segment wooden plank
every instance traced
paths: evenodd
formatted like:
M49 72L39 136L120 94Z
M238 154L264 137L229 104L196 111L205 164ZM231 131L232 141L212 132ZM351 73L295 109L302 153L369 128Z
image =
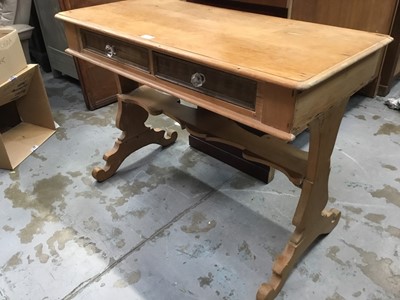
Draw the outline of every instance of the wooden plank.
M291 0L185 0L189 2L197 3L219 7L227 8L236 10L243 11L272 16L283 17L287 17L288 12Z
M59 0L59 2L61 10L68 10L86 7L96 5L119 1L121 0Z
M274 170L264 165L244 159L242 155L242 151L234 147L215 142L209 142L204 139L190 135L189 136L189 145L194 148L229 165L259 180L265 183L269 183L273 179Z
M310 0L293 0L291 11L291 18L298 20L343 27L380 33L389 34L391 30L392 23L398 0L347 0L326 0L322 1Z

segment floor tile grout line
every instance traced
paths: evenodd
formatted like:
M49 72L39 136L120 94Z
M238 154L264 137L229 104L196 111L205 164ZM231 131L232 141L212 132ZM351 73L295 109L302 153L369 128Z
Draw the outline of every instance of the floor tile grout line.
M86 288L95 282L106 274L132 254L137 251L141 249L145 244L155 238L163 232L170 227L184 216L190 211L206 201L214 194L219 192L220 187L221 187L227 182L229 182L234 175L232 176L208 193L201 199L197 202L187 208L172 218L168 223L161 227L157 230L150 236L148 238L144 239L136 245L130 250L112 263L107 266L103 271L95 275L84 281L75 288L72 291L62 298L62 300L68 300L72 299L78 295Z

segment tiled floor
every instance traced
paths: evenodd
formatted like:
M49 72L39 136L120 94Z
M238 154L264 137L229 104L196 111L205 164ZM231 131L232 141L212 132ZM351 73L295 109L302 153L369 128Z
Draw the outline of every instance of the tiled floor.
M119 132L114 126L116 104L94 111L86 111L79 86L76 82L43 74L55 120L61 127L13 172L0 169L0 300L35 299L172 299L254 299L258 286L270 276L273 257L282 250L292 231L291 220L300 192L278 171L273 181L266 185L188 146L187 134L166 118L151 118L150 123L178 130L179 137L176 143L165 150L151 144L128 158L115 176L100 184L91 177L92 167L103 164L102 156L113 144ZM297 265L277 299L324 299L328 300L351 299L400 299L400 112L386 108L382 98L371 99L358 96L352 98L342 124L332 158L329 206L342 210L342 218L333 232L316 243ZM397 85L388 97L400 97L400 85ZM307 137L301 136L297 143L303 143Z

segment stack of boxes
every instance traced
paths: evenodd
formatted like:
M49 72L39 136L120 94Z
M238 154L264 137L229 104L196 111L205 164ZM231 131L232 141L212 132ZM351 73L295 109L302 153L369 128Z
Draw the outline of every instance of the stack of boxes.
M55 131L56 127L52 115L46 91L44 86L39 67L37 64L27 64L17 31L11 28L4 27L0 27L0 168L12 170L17 166L37 148L49 138Z

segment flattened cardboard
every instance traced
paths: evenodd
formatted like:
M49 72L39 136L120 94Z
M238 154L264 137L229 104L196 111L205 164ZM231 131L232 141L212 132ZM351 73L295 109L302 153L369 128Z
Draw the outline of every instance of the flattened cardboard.
M15 126L0 134L0 168L13 170L35 150L49 138L55 132L56 128L51 112L46 91L42 79L38 65L27 65L25 69L16 75L16 79L0 86L0 99L3 99L3 92L10 90L8 85L16 86L23 81L18 79L25 78L30 78L26 92L24 95L14 100L21 120L21 122ZM29 76L26 75L32 72Z
M23 96L28 92L32 78L35 73L35 65L26 65L24 69L18 73L14 74L14 76L12 80L7 81L0 85L1 96L0 99L0 106L13 101L17 100Z
M18 35L17 30L9 27L0 27L0 84L6 82L11 77L26 67L27 63L20 40Z

